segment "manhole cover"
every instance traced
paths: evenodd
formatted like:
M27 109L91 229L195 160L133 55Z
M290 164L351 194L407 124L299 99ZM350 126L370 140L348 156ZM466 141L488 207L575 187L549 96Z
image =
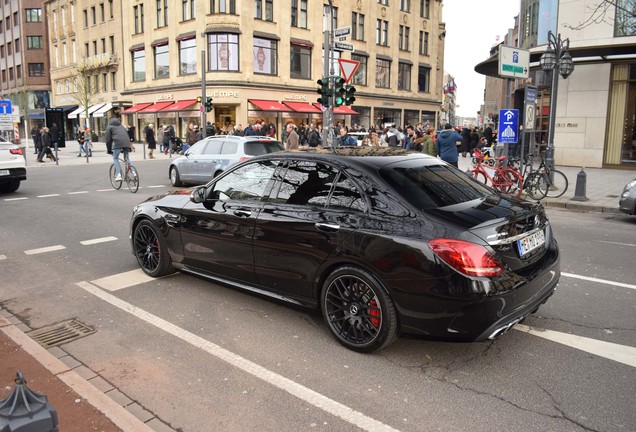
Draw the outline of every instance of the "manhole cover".
M66 321L41 328L25 333L45 348L49 348L68 343L96 332L94 328L88 326L74 319Z

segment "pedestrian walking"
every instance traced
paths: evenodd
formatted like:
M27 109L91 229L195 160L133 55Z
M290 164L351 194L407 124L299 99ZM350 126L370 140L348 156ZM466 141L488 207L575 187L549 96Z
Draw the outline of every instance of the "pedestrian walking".
M462 141L460 146L463 159L464 158L465 158L467 153L470 151L470 144L471 140L470 133L471 133L469 128L467 127L463 127L461 133Z
M157 147L157 141L155 138L155 128L151 122L146 129L146 134L145 138L146 140L146 144L148 144L148 156L151 160L155 158L153 154L155 150Z
M462 139L461 135L454 130L451 124L447 123L444 128L444 131L438 134L436 144L436 151L442 160L458 168L458 153L457 146L458 142L461 143Z
M175 140L175 133L174 129L172 125L167 125L164 129L162 140L162 149L164 154L167 155L170 148L171 143Z
M42 127L40 135L41 137L41 146L42 148L40 154L38 155L37 162L44 163L43 159L45 155L53 162L57 161L51 150L51 136L48 127Z
M196 136L197 132L195 128L193 123L191 122L188 127L187 131L186 132L185 142L188 146L192 146L197 140Z
M34 143L35 153L39 158L39 155L41 152L42 148L41 133L41 125L40 127L36 126L35 125L31 131Z
M92 133L90 128L86 127L86 128L84 132L84 149L85 153L87 153L89 157L92 157L92 151L93 147L92 142Z
M79 146L79 152L77 156L78 157L82 157L82 153L84 152L86 154L84 145L85 141L85 134L84 130L80 129L78 129L76 138Z
M287 133L286 146L285 145L286 150L295 150L299 148L299 137L295 130L295 128L293 124L287 124L286 129Z

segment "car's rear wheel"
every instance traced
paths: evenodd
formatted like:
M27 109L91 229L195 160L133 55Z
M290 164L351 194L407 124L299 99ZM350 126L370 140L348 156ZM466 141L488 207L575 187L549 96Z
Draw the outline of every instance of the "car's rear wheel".
M17 191L20 185L20 180L12 180L8 182L0 184L0 192L5 193L11 193Z
M173 272L172 264L165 241L153 223L147 220L141 220L135 228L133 235L135 256L139 265L144 272L150 276L155 277L163 276Z
M170 168L170 180L172 185L175 186L181 186L182 184L177 168L173 166L173 167Z
M321 295L321 304L323 316L335 338L344 346L357 352L372 352L387 346L396 338L398 325L396 312L393 302L384 289L374 276L363 270L349 266L344 266L331 273L324 283Z

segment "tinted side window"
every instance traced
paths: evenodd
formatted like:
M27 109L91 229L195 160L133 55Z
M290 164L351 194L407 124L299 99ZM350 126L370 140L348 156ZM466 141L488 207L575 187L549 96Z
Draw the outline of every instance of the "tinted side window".
M238 142L234 141L225 141L222 147L221 154L236 154L238 146Z
M208 141L208 144L205 149L204 154L209 155L215 154L219 154L221 153L222 141L217 139L212 140Z
M416 208L425 210L438 208L482 198L491 195L492 191L469 178L464 174L457 170L444 165L434 165L430 166L397 166L386 168L380 171L381 176L403 197Z
M260 161L262 162L252 163L235 170L229 173L215 183L212 190L211 197L223 200L238 200L259 201L262 197L278 163L271 161Z
M341 174L333 189L333 191L329 201L328 207L331 208L341 210L352 210L364 212L367 208L366 201L355 185L352 180L345 175Z
M296 161L290 163L285 172L278 192L272 197L271 201L281 203L300 205L310 205L322 207L326 205L328 196L337 173L335 169L325 164L305 161Z
M283 151L283 147L281 143L277 141L249 141L244 143L244 154L252 156L256 156L279 151Z

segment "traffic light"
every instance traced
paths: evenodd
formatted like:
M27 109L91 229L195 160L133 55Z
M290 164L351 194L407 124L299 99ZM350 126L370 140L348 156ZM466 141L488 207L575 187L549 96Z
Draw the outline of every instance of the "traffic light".
M347 85L345 88L345 105L349 106L353 104L356 100L355 96L356 88L352 85Z
M213 110L212 97L207 96L209 97L206 98L205 105L206 112L210 112Z
M199 95L196 99L197 102L200 103L202 102L202 97L200 96Z
M330 99L329 88L329 78L322 78L316 81L319 86L317 93L321 95L317 100L317 102L328 108Z
M345 83L345 79L341 77L336 77L335 79L334 102L334 106L337 107L343 105L345 102L345 95L346 91L344 87Z

